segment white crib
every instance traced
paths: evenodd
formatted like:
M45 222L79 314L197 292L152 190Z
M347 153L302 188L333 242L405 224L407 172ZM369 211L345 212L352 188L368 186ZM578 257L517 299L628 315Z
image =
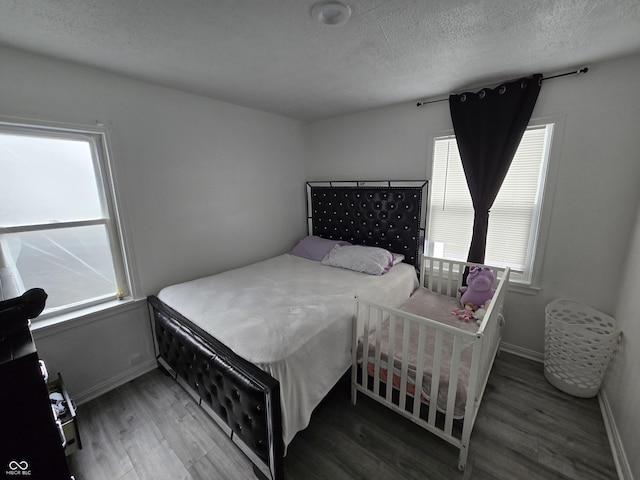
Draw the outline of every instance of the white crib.
M494 297L480 324L460 320L450 312L453 305L459 304L459 289L464 269L475 264L423 256L420 274L421 286L399 310L356 298L356 315L353 323L352 374L352 403L356 405L357 391L367 395L460 449L458 468L463 471L466 464L471 433L494 359L499 348L504 320L503 316L510 272L509 268L492 267L496 280ZM387 388L389 378L394 388Z

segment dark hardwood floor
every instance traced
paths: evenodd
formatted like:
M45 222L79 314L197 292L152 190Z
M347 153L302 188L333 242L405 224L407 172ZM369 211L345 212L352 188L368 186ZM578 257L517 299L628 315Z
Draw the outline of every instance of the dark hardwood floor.
M478 479L532 480L565 479L617 479L616 471L597 399L579 399L559 391L545 381L541 364L503 352L496 360L472 436L468 463L464 473L457 470L458 450L361 394L355 407L350 404L348 383L342 381L317 409L308 428L298 434L289 447L285 462L286 480L417 479ZM250 463L186 393L172 380L157 369L81 407L78 412L83 449L68 458L76 480L215 480L255 479Z

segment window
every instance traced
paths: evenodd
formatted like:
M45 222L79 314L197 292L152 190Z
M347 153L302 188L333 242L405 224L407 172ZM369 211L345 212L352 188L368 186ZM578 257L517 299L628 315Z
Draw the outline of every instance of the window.
M12 297L34 287L42 287L48 295L44 316L112 300L128 295L127 279L117 224L107 159L106 132L98 131L0 123L0 178L4 179L0 194L0 273L4 279L5 296ZM11 280L11 287L6 289L7 279Z
M551 142L554 132L554 122L540 125L530 125L525 132L500 191L490 211L485 263L498 266L509 266L512 270L512 279L531 284L534 274L534 262L539 243L543 197L548 168ZM474 212L455 138L450 135L434 137L433 162L431 186L427 251L430 255L457 260L466 260L471 241Z

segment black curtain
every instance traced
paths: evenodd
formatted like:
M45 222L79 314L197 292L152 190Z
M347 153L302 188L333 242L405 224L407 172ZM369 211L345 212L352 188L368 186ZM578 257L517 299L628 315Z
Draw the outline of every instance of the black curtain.
M499 191L529 121L538 96L542 80L541 73L503 84L493 89L485 88L476 93L466 93L449 96L450 109L456 138L468 186L475 211L472 240L468 256L469 262L484 263L489 211Z

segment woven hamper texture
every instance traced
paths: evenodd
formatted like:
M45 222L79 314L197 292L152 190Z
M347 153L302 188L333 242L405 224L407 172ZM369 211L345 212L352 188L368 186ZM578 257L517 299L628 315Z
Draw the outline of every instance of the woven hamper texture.
M595 396L599 390L609 362L615 350L620 332L615 319L592 308L570 299L558 299L546 305L544 370L546 379L558 389L575 396L586 398Z

